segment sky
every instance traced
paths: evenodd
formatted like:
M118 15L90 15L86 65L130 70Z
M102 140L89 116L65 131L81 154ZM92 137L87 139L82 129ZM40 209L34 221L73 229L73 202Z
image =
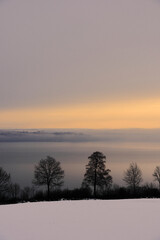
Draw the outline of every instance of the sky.
M7 128L91 128L95 129L104 128L160 128L160 98L159 94L160 84L160 70L159 66L160 60L160 32L159 28L160 16L160 0L154 0L111 0L83 0L79 1L71 0L49 0L45 1L39 0L0 0L0 125L0 129Z

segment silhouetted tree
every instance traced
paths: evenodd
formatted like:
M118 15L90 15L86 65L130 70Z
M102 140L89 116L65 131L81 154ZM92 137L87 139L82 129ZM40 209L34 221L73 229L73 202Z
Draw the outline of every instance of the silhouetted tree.
M107 170L105 165L106 161L106 157L103 153L96 151L98 152L94 152L91 156L88 157L89 161L89 162L86 166L86 172L84 176L84 179L82 183L82 187L94 186L93 187L94 193L94 197L96 197L97 186L101 188L111 185L112 181L112 177L109 174L110 170L108 168Z
M32 187L27 186L25 187L21 190L21 198L26 201L30 200L34 198L35 190L35 189L32 185Z
M157 181L159 185L159 191L160 189L160 166L156 166L156 167L153 174L154 180L155 181Z
M36 185L40 186L43 185L47 185L47 190L48 198L49 200L51 187L59 187L63 184L64 172L61 168L60 163L53 158L49 156L46 157L48 158L40 160L39 164L35 166L34 177L33 183Z
M9 190L10 180L10 174L6 174L8 173L4 170L2 169L4 168L0 167L0 193L3 193Z
M20 188L19 184L15 183L13 183L15 184L11 183L9 189L11 195L13 199L17 199L19 196L20 192Z
M127 185L131 187L133 190L134 195L136 191L136 189L140 184L143 180L142 177L142 173L140 169L137 165L136 163L131 163L128 169L124 172L124 176L123 181L125 181Z

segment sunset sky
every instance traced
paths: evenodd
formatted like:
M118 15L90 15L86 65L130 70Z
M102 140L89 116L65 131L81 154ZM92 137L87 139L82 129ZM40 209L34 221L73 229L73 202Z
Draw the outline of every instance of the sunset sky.
M80 0L26 0L0 0L0 128L128 128L160 128L160 26L160 0Z

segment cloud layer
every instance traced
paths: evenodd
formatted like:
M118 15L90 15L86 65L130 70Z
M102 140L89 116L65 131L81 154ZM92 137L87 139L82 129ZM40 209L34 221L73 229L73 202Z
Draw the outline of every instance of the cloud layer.
M97 142L120 143L156 143L160 143L160 129L128 129L106 130L86 130L80 129L74 130L76 129L64 130L53 129L47 130L40 130L34 129L36 130L0 130L0 142L65 142L78 142Z

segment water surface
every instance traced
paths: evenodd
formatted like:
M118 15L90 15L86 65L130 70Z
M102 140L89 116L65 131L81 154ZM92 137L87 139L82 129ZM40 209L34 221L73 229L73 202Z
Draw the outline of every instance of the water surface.
M61 162L61 166L65 172L65 183L64 187L72 188L76 187L80 187L85 171L85 167L88 162L88 157L95 151L102 151L106 156L106 167L110 169L113 178L113 182L121 185L125 184L122 180L124 172L128 167L131 162L136 162L141 169L143 174L144 183L153 181L152 173L157 165L160 165L160 147L159 130L154 130L150 131L144 130L109 130L99 131L73 130L70 132L65 131L49 130L45 132L36 133L36 140L34 137L33 130L28 133L17 130L21 133L17 140L17 132L7 132L5 136L4 131L0 132L0 165L8 172L10 172L13 182L16 182L23 186L31 185L34 173L34 166L38 163L40 159L44 158L48 155L54 157L56 160ZM49 140L45 134L49 134ZM39 133L39 139L37 136ZM4 142L4 136L6 137Z

